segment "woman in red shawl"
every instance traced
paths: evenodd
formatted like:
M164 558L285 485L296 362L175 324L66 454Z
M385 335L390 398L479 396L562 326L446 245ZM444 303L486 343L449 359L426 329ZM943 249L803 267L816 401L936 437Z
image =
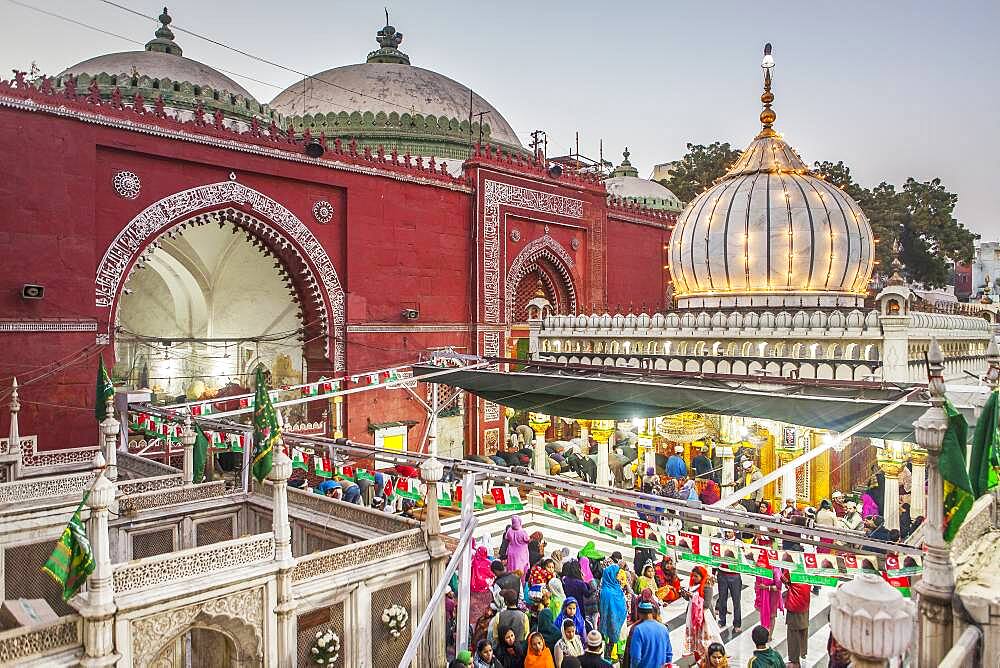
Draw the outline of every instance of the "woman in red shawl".
M706 569L699 565L693 568L690 577L690 596L685 629L685 655L693 654L696 662L700 661L706 654L707 648L711 641L705 622L706 613L704 597L706 584L709 576Z
M782 571L776 566L772 566L772 573L768 576L755 576L755 607L760 614L760 624L769 630L773 631L775 618L779 610L784 610L783 598L781 594L782 585L781 580ZM756 541L759 546L771 548L771 539L762 534Z
M495 577L491 569L491 561L488 556L488 550L481 545L476 551L471 565L470 589L471 593L471 606L474 613L488 606L493 599L492 587Z

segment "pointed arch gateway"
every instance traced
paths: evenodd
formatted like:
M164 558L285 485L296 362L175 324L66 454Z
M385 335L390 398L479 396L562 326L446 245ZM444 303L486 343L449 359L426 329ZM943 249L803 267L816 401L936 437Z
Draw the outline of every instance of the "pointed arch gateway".
M170 195L150 205L129 222L112 241L97 267L95 286L96 306L110 309L110 324L116 321L121 288L150 245L155 243L158 237L182 225L210 222L231 223L242 229L287 266L308 322L315 322L316 335L324 338L326 356L338 371L345 369L345 294L333 263L322 244L301 220L281 204L264 194L234 180L195 187Z
M511 323L523 317L524 305L533 297L539 285L557 313L576 313L578 301L572 271L575 263L572 257L560 243L546 233L526 245L513 260L507 272L505 284L505 300L506 322Z

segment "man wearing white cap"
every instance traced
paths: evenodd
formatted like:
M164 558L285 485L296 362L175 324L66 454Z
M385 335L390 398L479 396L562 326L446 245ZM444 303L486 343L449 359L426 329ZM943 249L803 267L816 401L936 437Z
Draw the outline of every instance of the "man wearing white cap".
M845 499L844 494L838 490L833 492L831 499L833 510L837 517L840 518L846 514L845 504L844 506Z
M674 453L668 458L666 466L666 472L668 477L682 479L687 477L688 468L683 458L684 447L677 444L674 448Z
M844 517L840 518L840 522L844 528L851 530L858 531L862 530L864 521L861 514L857 509L857 505L855 501L851 500L845 503L845 513Z

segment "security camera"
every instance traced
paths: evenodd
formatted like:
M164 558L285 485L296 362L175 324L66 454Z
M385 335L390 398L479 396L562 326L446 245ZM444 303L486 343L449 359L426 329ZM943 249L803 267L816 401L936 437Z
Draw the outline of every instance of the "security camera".
M23 284L21 291L21 295L22 299L39 300L44 297L44 286L32 284Z
M419 311L416 309L408 308L402 310L402 318L409 320L414 320L418 319L419 315Z

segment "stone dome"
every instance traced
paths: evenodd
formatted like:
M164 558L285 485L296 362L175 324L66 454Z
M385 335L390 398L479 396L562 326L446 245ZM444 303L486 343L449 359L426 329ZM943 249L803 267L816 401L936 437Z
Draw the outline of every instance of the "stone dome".
M843 191L811 172L796 152L771 128L776 115L771 108L770 67L766 67L761 131L723 177L689 203L679 216L669 244L669 262L677 305L682 308L749 306L861 306L875 263L872 227L858 204Z
M397 49L403 35L387 24L376 36L381 48L369 54L366 62L328 69L292 85L275 97L269 107L285 115L299 133L308 128L315 137L323 133L329 138L338 138L346 142L352 140L373 148L382 145L388 153L391 149L416 155L464 159L470 155L470 136L473 142L480 141L479 112L486 112L482 117L482 141L524 152L515 132L495 107L478 95L472 93L472 107L476 120L469 126L470 88L439 73L411 65L408 56Z
M149 105L162 94L167 107L191 112L200 103L209 114L216 110L222 111L224 116L237 118L244 121L252 117L267 121L272 116L245 88L229 77L208 65L183 56L183 50L174 40L174 35L169 26L172 19L165 8L159 19L162 25L156 30L154 38L145 45L145 50L106 54L85 60L66 69L56 77L56 87L64 87L69 77L76 79L77 92L83 93L95 79L102 97L109 98L116 88L126 101L140 93Z
M624 159L622 163L612 171L611 176L603 181L610 196L621 198L631 202L639 204L650 209L662 210L678 212L682 210L682 204L672 191L655 181L640 178L637 171L629 161L629 152L627 147L623 153Z

